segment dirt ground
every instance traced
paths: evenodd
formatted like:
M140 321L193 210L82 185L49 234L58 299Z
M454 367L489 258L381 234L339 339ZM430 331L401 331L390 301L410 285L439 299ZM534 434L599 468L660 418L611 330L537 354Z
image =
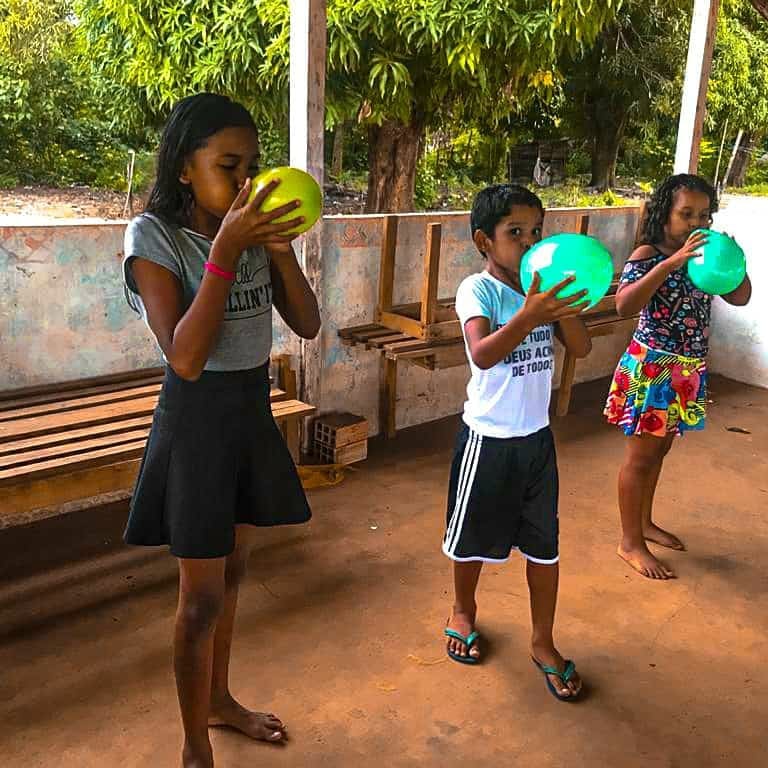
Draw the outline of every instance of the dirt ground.
M0 189L0 223L19 224L40 223L46 219L70 219L75 218L117 220L124 218L128 215L125 211L126 197L124 193L86 187L57 188L39 187L19 187L12 189ZM366 195L329 183L324 190L325 205L324 214L358 214L364 211ZM133 214L143 211L145 195L140 194L133 197Z
M618 529L614 485L624 437L601 422L599 408L607 382L576 387L572 414L556 425L560 458L562 580L557 633L562 651L575 660L590 689L584 701L574 705L555 702L527 656L528 607L520 560L486 568L481 580L479 625L491 647L481 667L462 667L445 659L441 634L450 604L450 566L440 552L448 466L457 418L406 431L394 441L373 441L370 458L337 487L312 493L313 521L304 527L264 531L242 599L233 658L233 691L246 703L275 711L288 723L293 741L285 748L254 744L233 732L212 734L218 767L358 768L372 763L386 768L496 766L536 768L759 768L768 765L765 725L768 697L762 669L767 656L768 528L768 393L715 377L711 418L706 432L687 436L670 453L658 496L658 519L683 537L691 551L666 554L681 576L674 582L652 582L632 573L614 554ZM170 662L170 646L176 591L175 563L162 552L124 548L119 541L126 508L118 505L0 532L0 739L4 768L177 767L180 734Z

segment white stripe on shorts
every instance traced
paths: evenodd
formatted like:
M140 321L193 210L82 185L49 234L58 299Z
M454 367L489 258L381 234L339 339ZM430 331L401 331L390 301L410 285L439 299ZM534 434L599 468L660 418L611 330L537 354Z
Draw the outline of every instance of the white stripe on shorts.
M462 497L466 481L468 464L471 464L471 456L475 447L476 439L476 434L471 430L469 430L469 436L465 445L457 483L457 491L453 509L443 542L444 548L447 547L452 538L458 518L459 514L460 501Z
M470 430L472 444L467 452L465 448L466 470L465 482L461 488L461 478L452 520L452 530L446 538L444 549L445 554L450 556L454 555L456 547L461 537L461 531L463 524L481 452L483 436Z

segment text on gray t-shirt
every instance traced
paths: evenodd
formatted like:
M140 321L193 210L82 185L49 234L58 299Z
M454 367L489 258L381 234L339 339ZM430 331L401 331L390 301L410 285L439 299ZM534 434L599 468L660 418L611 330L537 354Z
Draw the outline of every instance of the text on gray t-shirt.
M220 330L205 366L205 370L214 371L244 370L260 366L269 360L272 342L272 290L269 258L263 248L253 248L242 252ZM123 274L128 302L147 322L147 314L132 273L132 261L137 258L147 259L171 271L181 283L185 311L189 308L200 286L212 243L208 238L184 228L177 229L166 224L154 215L145 213L133 219L127 227L124 242Z

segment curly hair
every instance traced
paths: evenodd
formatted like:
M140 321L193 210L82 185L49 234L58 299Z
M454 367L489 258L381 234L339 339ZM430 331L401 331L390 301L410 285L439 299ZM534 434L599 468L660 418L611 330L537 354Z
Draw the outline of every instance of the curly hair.
M175 105L164 128L157 157L156 180L147 202L146 211L154 214L175 227L187 225L194 201L189 186L182 184L179 179L185 162L194 151L206 145L211 136L226 128L233 127L247 127L258 133L252 117L245 107L223 95L208 93L201 93L184 98Z
M679 174L670 176L656 188L647 205L645 217L643 223L641 241L646 244L655 245L664 240L664 228L669 218L673 203L675 192L681 189L685 189L700 192L707 195L710 201L710 214L715 213L718 209L718 201L716 191L709 182L698 176L690 174Z

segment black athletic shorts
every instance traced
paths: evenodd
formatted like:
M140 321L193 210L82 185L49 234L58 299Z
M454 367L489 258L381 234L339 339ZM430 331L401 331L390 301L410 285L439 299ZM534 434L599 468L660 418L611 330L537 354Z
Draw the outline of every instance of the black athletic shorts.
M482 436L464 425L458 436L451 472L447 516L447 527L443 543L443 552L454 561L479 561L502 562L508 559L512 548L518 549L528 559L539 564L552 564L558 561L558 475L554 440L551 430L547 427L525 437L500 439Z

